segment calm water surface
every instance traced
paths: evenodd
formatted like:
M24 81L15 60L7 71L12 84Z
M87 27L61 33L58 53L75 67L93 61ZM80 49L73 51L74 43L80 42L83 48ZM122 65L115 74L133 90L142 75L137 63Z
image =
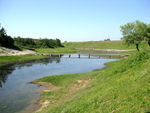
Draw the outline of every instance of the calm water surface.
M37 101L40 97L40 90L45 89L43 86L40 86L33 84L28 83L30 82L38 78L39 78L50 75L66 74L77 73L86 72L90 72L95 69L103 68L104 67L104 63L116 60L114 59L94 59L96 58L89 59L85 57L86 58L67 58L63 57L61 58L57 58L45 59L28 63L18 64L13 65L4 67L0 67L0 113L16 113L16 112L20 113L25 113L25 112L29 113L34 111L38 109L39 107L37 103Z

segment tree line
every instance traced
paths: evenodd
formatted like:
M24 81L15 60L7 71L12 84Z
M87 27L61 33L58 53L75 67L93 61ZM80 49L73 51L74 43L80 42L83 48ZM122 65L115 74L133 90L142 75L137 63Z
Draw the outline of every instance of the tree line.
M65 47L61 44L61 40L59 39L45 39L47 38L43 39L39 39L25 38L21 38L20 36L12 38L11 36L8 36L4 28L2 27L0 27L0 46L11 48L16 48L20 47L29 48L52 48L61 47Z
M122 40L124 40L127 45L135 44L133 45L135 45L137 50L139 51L139 46L142 41L147 41L147 42L150 47L150 24L147 24L143 22L136 20L138 21L132 22L130 22L122 26L121 25L121 29L122 35L123 35Z
M58 39L38 39L26 38L16 37L14 38L15 44L16 45L20 47L24 47L35 48L50 48L63 47L63 45L62 45L60 40Z

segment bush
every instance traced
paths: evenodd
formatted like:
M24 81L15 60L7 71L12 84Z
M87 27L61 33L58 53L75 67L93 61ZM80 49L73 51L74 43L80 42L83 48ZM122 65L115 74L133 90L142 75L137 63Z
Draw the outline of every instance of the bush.
M18 46L23 46L32 47L30 48L35 47L36 44L35 43L33 39L29 38L22 38L18 36L17 38L14 38L15 44Z
M59 39L53 40L55 39L36 39L26 38L16 37L18 38L14 38L15 42L16 45L22 47L37 48L50 48L63 47L60 40Z
M103 40L105 41L112 41L108 38L106 39Z
M117 70L114 70L114 73L120 72L124 72L131 68L135 67L139 67L145 62L150 59L150 54L148 50L143 50L145 51L137 52L128 57L128 59L122 59L121 65L120 63L119 66Z

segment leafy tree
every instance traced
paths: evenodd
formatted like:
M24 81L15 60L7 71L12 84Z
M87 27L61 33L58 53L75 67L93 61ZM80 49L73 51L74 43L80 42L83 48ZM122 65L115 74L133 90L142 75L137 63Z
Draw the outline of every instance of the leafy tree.
M4 28L3 27L1 28L0 26L0 46L9 47L16 49L19 49L17 46L20 46L21 47L30 49L33 48L31 49L36 48L52 48L59 47L63 47L63 45L62 45L60 40L58 39L53 40L55 39L40 39L24 38L19 37L21 36L16 37L15 36L13 40L11 37L12 36L8 36ZM14 46L14 41L15 43L16 46Z
M14 40L15 40L15 44L19 46L30 48L52 48L59 47L63 47L60 40L59 39L53 40L55 39L35 39L27 38L15 37Z
M51 41L48 39L40 39L37 43L37 47L42 48L53 48Z
M34 48L36 45L35 41L33 39L29 38L22 38L19 36L14 38L15 42L16 45L19 46L23 47Z
M40 39L38 40L37 40L36 44L38 48L52 48L59 47L63 47L63 45L62 45L60 40L59 39L53 40L55 39Z
M146 24L142 22L138 21L134 21L136 22L131 22L126 24L123 26L121 26L122 35L123 35L122 39L126 42L127 45L135 44L136 46L136 48L139 52L139 45L142 40L144 40L144 39L146 32Z
M8 36L4 28L2 28L4 27L0 28L0 45L6 47L14 47L14 40L10 37L12 36Z
M56 39L56 46L59 47L64 47L61 43L60 39Z
M148 42L149 47L150 45L150 24L147 25L147 29L146 36L145 37L147 42Z
M110 38L106 38L108 39L104 39L104 41L111 41Z

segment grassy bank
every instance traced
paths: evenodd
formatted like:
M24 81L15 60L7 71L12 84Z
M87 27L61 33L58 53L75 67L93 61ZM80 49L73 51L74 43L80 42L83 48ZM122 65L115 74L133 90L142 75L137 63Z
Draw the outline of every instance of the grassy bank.
M11 56L0 56L0 66L8 64L16 63L20 62L24 62L29 61L36 60L44 58L47 58L45 56L41 56L33 55L27 54L29 55L25 55Z
M74 48L70 47L65 46L67 47L55 48L56 49L48 48L44 48L36 49L36 52L40 54L41 53L74 53L80 51Z
M58 88L51 88L48 90L42 92L42 96L41 103L43 103L44 108L37 112L46 113L44 112L61 113L63 112L68 113L107 113L111 112L120 113L135 113L133 112L139 113L150 112L150 69L149 71L150 63L150 51L146 51L144 52L136 53L125 59L118 61L107 63L108 67L104 68L104 69L92 72L86 73L70 74L64 75L50 76L46 77L36 80L36 82L49 83L56 87Z
M84 50L101 49L110 49L125 50L136 49L135 46L136 45L129 46L129 47L126 45L121 41L90 41L88 42L70 42L64 43L62 44L66 47L62 48L48 49L36 49L36 52L39 53L68 53L81 52L79 51L86 49ZM140 48L147 48L148 46L147 42L143 42L140 44Z
M64 43L64 46L70 48L84 48L88 49L86 48L93 49L112 49L125 50L132 49L136 49L135 46L135 45L128 46L122 41L89 41L87 42L74 42ZM148 47L148 44L146 42L142 42L140 45L141 48L146 47Z

